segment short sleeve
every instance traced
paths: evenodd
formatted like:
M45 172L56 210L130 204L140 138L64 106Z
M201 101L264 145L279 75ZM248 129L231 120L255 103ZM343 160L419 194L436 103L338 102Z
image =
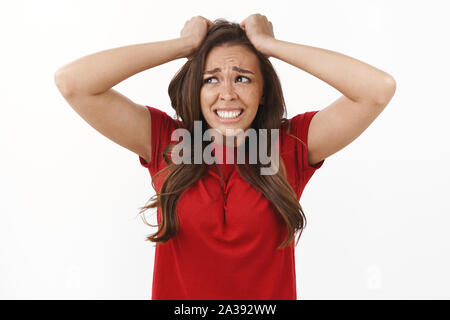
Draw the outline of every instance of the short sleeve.
M147 163L140 155L139 160L141 165L149 170L152 175L162 169L166 165L162 155L164 148L171 143L171 134L175 129L180 127L180 122L176 120L171 117L166 113L158 109L149 106L145 106L147 107L151 117L151 157L150 162Z
M302 141L297 141L295 149L296 159L295 165L297 169L297 178L300 183L300 195L304 188L316 170L322 167L325 159L313 166L308 163L308 155L307 151L308 143L308 134L309 126L311 121L314 116L319 110L315 111L310 111L297 115L290 119L291 133Z

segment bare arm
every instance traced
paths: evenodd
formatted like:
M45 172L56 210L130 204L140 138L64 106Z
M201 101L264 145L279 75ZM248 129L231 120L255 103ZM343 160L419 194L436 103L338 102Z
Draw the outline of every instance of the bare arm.
M55 74L55 83L61 93L74 110L95 129L111 140L141 156L148 162L150 161L151 147L151 121L150 114L145 106L137 104L111 88L119 83L135 74L170 61L187 56L198 47L207 31L210 21L200 17L194 17L186 22L179 38L163 41L132 45L102 51L78 59L59 68Z
M310 165L314 165L348 145L363 133L385 108L396 91L396 83L392 76L370 65L345 55L332 51L278 40L274 40L272 48L274 56L294 65L312 74L328 83L341 92L342 96L328 106L317 113L311 121L308 133L308 158Z
M316 114L311 121L308 134L308 158L310 165L314 165L343 148L355 139L374 121L387 105L395 93L396 83L392 76L383 71L356 59L333 51L274 39L272 23L264 16L256 14L250 16L241 23L250 39L258 50L267 56L272 56L299 68L326 82L342 93L341 97Z

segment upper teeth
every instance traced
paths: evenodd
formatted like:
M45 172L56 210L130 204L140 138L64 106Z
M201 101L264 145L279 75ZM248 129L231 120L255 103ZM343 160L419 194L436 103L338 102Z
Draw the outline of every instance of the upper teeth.
M217 114L222 118L235 118L240 115L241 111L221 111L217 110Z

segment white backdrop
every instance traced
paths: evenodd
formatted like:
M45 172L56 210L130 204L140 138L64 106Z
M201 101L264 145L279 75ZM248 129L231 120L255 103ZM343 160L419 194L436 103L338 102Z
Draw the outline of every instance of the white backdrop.
M361 136L344 149L329 157L308 183L301 200L309 223L296 249L298 299L450 299L450 205L448 200L450 183L449 121L448 76L449 71L448 8L445 1L202 1L10 1L1 3L1 51L0 184L0 299L151 299L154 246L144 238L156 230L143 224L137 211L153 193L148 171L139 165L138 156L107 139L82 120L62 97L53 82L54 73L59 67L84 55L118 46L176 38L187 19L199 14L211 20L222 17L238 23L254 12L266 15L273 24L275 35L279 39L333 50L359 59L391 74L397 82L397 91L387 108ZM342 94L308 73L271 57L282 82L289 117L307 111L323 109ZM180 59L133 76L114 88L138 103L154 106L173 115L167 90L170 79L186 60Z

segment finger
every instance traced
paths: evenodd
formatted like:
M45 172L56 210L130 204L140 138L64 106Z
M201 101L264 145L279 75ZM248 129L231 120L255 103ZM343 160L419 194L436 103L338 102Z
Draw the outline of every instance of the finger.
M245 19L241 21L240 25L241 27L245 27L246 23L248 19L248 17L246 18Z

